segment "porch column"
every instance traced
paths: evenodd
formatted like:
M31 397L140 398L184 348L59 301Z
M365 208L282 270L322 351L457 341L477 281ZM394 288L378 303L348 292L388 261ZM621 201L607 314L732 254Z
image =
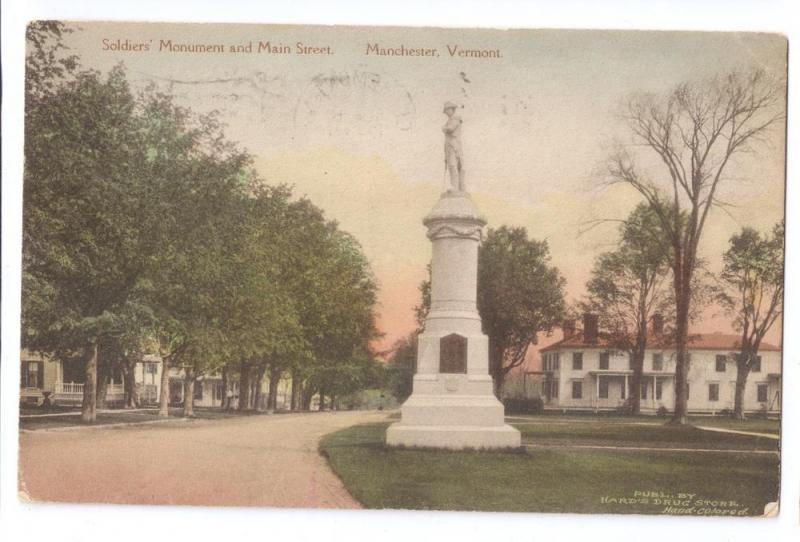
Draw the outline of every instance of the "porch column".
M653 406L655 409L656 403L656 392L657 380L657 376L653 376L653 381L652 400Z
M595 397L595 408L599 407L599 398L600 400L599 393L599 387L600 389L599 382L601 375L597 373L596 377L596 381L595 392L596 390Z
M629 384L628 376L626 373L624 376L624 386L625 398L629 398L632 393L630 389Z

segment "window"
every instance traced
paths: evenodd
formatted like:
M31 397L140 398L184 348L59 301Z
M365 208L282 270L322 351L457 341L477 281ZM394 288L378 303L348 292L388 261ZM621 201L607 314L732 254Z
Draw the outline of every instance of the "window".
M41 362L31 361L33 362L25 362L22 364L21 387L28 388L43 388L43 363Z
M544 355L543 362L543 371L554 371L558 370L559 366L559 358L558 353L548 353Z
M599 389L598 391L599 395L599 398L607 399L609 395L609 382L607 378L602 378L598 377L599 379L598 385Z
M711 383L713 384L709 384L708 393L708 397L709 401L719 401L719 384L715 383Z
M559 381L560 380L556 379L551 382L552 389L551 392L551 397L556 398L560 397L559 396Z
M768 384L757 384L757 401L763 403L768 401Z
M755 361L753 362L751 371L754 372L761 372L761 356L756 356Z
M202 382L197 382L195 383L194 392L194 399L197 400L202 400L203 398L203 386Z
M628 357L629 365L629 369L632 370L634 369L634 360L633 355L629 353Z
M626 386L627 382L628 381L623 381L620 386L621 390L621 399L625 399L627 394Z
M575 370L583 370L583 352L573 352L572 369Z
M662 396L662 381L657 379L656 378L655 391L655 396L656 400L661 400Z
M580 381L573 381L572 384L572 398L575 399L582 399L582 382Z
M608 370L609 368L609 358L610 356L608 352L602 352L600 353L599 364L599 369L602 370Z
M149 374L156 374L157 372L157 364L155 363L146 363L146 372Z
M663 353L653 353L652 358L652 371L663 371Z
M715 359L716 359L716 372L725 372L726 370L726 366L727 356L718 354Z
M647 383L645 382L644 381L641 385L641 393L640 395L641 399L647 399Z

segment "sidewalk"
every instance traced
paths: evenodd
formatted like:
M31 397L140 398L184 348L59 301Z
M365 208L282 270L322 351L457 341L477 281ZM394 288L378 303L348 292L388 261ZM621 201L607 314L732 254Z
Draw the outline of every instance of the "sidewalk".
M780 435L773 434L769 433L755 432L728 429L716 427L702 426L694 426L698 429L715 432L728 433L743 435L753 436L771 439L776 440L780 440Z
M186 419L182 415L182 407L170 408L169 418L159 418L158 413L158 408L122 409L108 409L98 410L97 419L94 423L88 424L80 422L80 411L60 412L41 414L30 414L20 415L19 426L20 432L33 432L47 430L58 430L117 427L128 425L138 425L180 420L211 420L248 417L268 414L267 412L253 411L241 412L233 410L227 411L195 407L195 417Z

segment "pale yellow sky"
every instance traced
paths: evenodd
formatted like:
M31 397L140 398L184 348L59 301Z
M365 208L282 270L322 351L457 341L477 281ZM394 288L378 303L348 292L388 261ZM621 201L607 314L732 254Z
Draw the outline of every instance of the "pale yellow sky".
M86 66L104 71L123 61L136 89L152 81L177 95L179 102L201 112L220 110L228 135L256 155L256 165L267 181L293 183L296 193L307 195L361 242L380 283L380 321L387 345L413 328L413 310L431 251L421 220L434 203L443 184L442 103L450 99L463 105L463 135L468 187L492 227L505 224L526 226L531 236L549 240L553 261L567 278L569 299L579 299L594 256L612 246L617 230L610 224L580 235L588 220L624 217L640 200L627 188L602 189L593 173L606 154L611 137L625 134L613 117L619 100L632 91L662 91L679 82L755 63L780 76L785 74L786 42L781 36L762 34L532 30L524 31L240 25L80 23L66 41ZM749 155L732 166L734 177L723 186L722 197L734 205L727 213L717 210L708 224L701 252L716 269L730 234L747 224L765 230L784 216L784 133L776 128L757 156ZM187 53L158 51L162 39L183 44L253 45L253 53ZM436 49L439 55L421 58L366 55L368 43L381 46ZM499 50L500 58L450 57L452 48ZM148 44L149 51L103 51L103 40ZM291 54L257 53L259 41L290 46ZM296 43L331 48L332 54L298 55ZM728 321L711 315L703 328L730 331ZM769 340L779 342L777 329Z

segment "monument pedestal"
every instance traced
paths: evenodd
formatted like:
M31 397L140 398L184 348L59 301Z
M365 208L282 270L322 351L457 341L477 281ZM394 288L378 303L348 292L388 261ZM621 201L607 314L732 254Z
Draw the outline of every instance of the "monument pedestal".
M433 245L431 268L431 309L425 321L425 331L418 338L417 373L414 377L412 394L401 408L401 421L390 426L387 432L387 444L394 445L456 449L469 448L511 448L520 446L520 432L504 423L504 407L493 394L493 383L488 371L488 338L482 333L480 317L477 310L477 265L478 247L485 222L466 192L449 191L444 193L424 222Z

